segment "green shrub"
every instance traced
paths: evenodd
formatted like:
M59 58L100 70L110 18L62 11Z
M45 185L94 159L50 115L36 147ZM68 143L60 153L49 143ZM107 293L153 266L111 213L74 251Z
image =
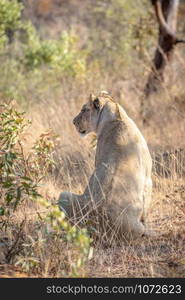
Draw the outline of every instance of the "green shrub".
M23 135L31 122L25 118L24 113L18 112L12 105L1 105L0 118L0 200L0 229L6 228L10 230L11 226L16 226L10 221L13 217L14 213L20 209L22 204L26 204L32 202L45 208L44 213L38 215L37 223L41 219L45 224L49 224L52 228L52 232L47 234L51 240L57 238L59 243L62 241L66 248L67 253L70 258L66 268L61 272L67 276L78 276L84 267L87 260L93 251L90 246L91 240L88 235L86 229L81 229L71 225L65 218L64 213L59 210L58 206L43 198L38 191L41 181L50 171L54 163L52 155L54 147L54 142L55 136L49 131L42 134L35 144L31 152L26 155L24 153L24 146L22 142ZM36 242L28 245L23 241L18 257L16 257L15 264L20 265L27 271L32 271L36 268L41 268L41 260L40 253L44 252L47 247L47 241L43 235L43 243L39 247L39 255L36 246ZM9 262L13 255L9 249L7 256Z
M0 97L4 99L16 99L26 105L31 98L36 98L36 102L39 98L43 98L52 85L55 86L59 86L62 78L70 78L83 79L86 73L86 59L87 55L85 51L81 51L78 44L79 40L78 35L71 31L67 32L63 31L59 39L42 39L31 22L21 18L23 5L14 0L0 0L0 61L1 65L0 74ZM9 44L8 41L12 34L13 38Z
M91 33L91 47L93 60L99 58L100 61L106 69L112 70L117 69L115 70L121 69L121 73L125 72L125 67L131 67L138 59L144 59L146 51L148 51L154 43L155 41L154 21L152 17L152 9L149 0L107 0L101 1L97 0L93 10L93 16ZM96 27L96 31L92 29Z
M10 215L12 210L14 211L24 198L26 194L27 195L34 197L38 195L36 190L36 186L32 179L27 176L27 167L24 163L24 156L22 151L22 147L20 137L24 130L28 125L30 121L26 121L24 117L24 113L20 113L11 107L2 104L1 108L2 110L0 116L0 146L1 150L0 155L0 175L1 197L4 200L0 209L1 215Z
M26 66L30 69L37 68L45 64L59 72L69 75L74 76L80 76L84 74L86 67L86 59L85 52L79 51L78 46L78 39L77 35L73 33L69 33L65 31L62 33L60 39L56 40L41 40L34 29L31 25L29 25L28 43L25 49L25 53L24 62Z
M16 0L0 0L0 51L5 45L6 40L7 42L7 37L10 33L15 31L21 28L21 22L20 20L21 16L21 12L23 8L22 4L18 3L18 1Z

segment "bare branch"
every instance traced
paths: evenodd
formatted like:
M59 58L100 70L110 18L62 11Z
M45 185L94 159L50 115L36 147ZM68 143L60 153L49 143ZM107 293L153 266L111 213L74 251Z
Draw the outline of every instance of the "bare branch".
M164 31L164 34L168 35L174 38L175 39L176 39L175 35L171 30L165 20L162 10L161 2L160 0L156 0L154 4L155 11L157 18L162 30Z
M152 4L154 5L156 16L161 29L164 33L165 35L169 36L172 40L174 44L183 43L185 43L185 40L183 39L179 39L176 35L170 28L167 23L164 17L162 9L161 0L152 0Z
M149 75L144 91L146 97L149 97L149 95L159 90L163 83L165 78L165 68L170 62L172 58L176 44L185 43L185 39L177 38L176 32L177 14L178 10L179 0L150 0L154 8L158 24L159 31L158 40L158 45L156 49L155 54L151 68L151 72Z
M176 39L174 43L175 44L181 43L185 43L185 39Z

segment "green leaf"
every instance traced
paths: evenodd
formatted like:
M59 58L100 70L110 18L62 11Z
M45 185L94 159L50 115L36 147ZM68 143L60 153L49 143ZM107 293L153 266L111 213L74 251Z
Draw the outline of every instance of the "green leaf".
M8 204L11 202L14 197L14 195L10 193L7 193L6 196L6 200Z
M21 199L21 187L18 187L17 190L16 200L14 204L14 210L15 210Z
M32 179L26 176L21 176L20 178L24 180L29 181L30 181L31 183Z
M5 209L2 207L0 207L0 216L3 216L5 213Z
M13 185L11 181L7 181L2 183L3 188L9 188Z

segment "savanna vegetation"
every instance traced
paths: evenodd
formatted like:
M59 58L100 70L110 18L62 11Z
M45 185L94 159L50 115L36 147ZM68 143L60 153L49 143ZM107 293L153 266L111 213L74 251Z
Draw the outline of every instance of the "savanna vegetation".
M165 72L166 76L159 89L146 98L144 91L152 66L152 61L157 44L158 28L154 11L150 0L101 0L94 1L66 0L0 0L0 174L0 277L49 277L185 277L185 271L185 149L185 45L180 43L175 47L172 62L166 66ZM73 226L58 208L57 201L60 191L70 190L76 193L81 193L86 185L93 168L95 148L95 136L90 136L81 141L71 122L91 92L95 93L107 89L114 99L122 105L141 130L149 145L153 160L153 202L147 223L156 233L155 237L139 239L128 245L114 243L110 248L99 233L99 228L89 221L82 226ZM179 36L185 37L185 1L180 1L177 27Z

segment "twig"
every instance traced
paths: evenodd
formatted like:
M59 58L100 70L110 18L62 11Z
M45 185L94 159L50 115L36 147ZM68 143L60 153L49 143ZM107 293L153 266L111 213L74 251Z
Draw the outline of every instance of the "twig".
M25 223L26 219L24 219L21 223L20 228L17 234L17 236L15 240L15 241L12 246L8 251L6 255L6 259L8 263L9 263L11 259L13 254L15 251L17 245L20 238L23 227Z
M171 105L169 107L174 110L175 110L177 114L180 114L178 115L185 119L185 115L180 112L175 106Z

